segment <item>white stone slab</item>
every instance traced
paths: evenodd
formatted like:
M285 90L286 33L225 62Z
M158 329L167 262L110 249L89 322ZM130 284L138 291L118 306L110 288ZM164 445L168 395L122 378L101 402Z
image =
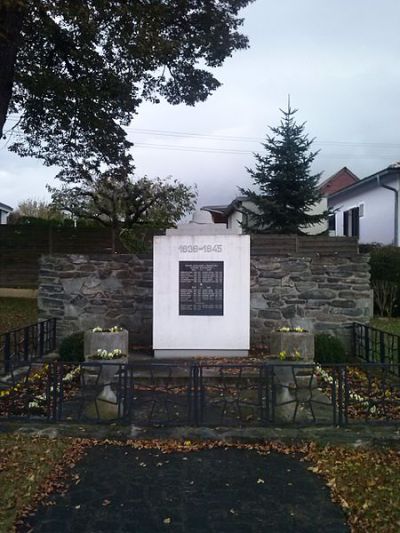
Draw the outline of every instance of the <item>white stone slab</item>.
M242 355L248 352L249 346L250 316L250 238L246 235L233 235L227 232L220 234L181 234L172 232L168 235L154 237L154 281L153 304L153 346L156 357L165 357L169 354L174 357L201 356L211 356L220 353L224 355ZM179 261L224 261L224 310L222 316L179 315Z

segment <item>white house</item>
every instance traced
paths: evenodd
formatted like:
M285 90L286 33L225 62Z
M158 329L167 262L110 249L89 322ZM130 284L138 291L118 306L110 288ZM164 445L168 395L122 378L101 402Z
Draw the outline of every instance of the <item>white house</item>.
M211 212L214 223L226 223L228 228L240 228L243 221L243 207L255 211L255 206L244 196L239 196L227 205L221 205L205 206L200 209ZM332 194L344 188L357 182L359 179L349 168L345 166L320 183L318 187L322 196L321 201L309 212L312 214L319 214L328 210L328 197ZM317 235L328 231L328 222L324 221L319 224L314 225L307 228L302 228L305 233L312 235Z
M9 214L10 213L11 213L13 209L9 206L0 202L0 224L6 224L7 222L7 218Z
M203 206L201 210L209 211L212 215L215 223L226 223L227 227L240 230L242 233L242 228L241 224L246 216L244 209L255 211L255 205L244 196L237 196L230 204L226 205ZM329 225L324 221L320 223L306 228L302 228L305 233L312 235L320 234L327 230ZM323 197L320 202L309 212L312 214L317 214L322 213L327 210L327 198Z
M342 236L358 236L360 243L375 243L400 245L399 195L400 187L400 162L396 162L383 170L361 180L333 194L328 196L328 207L335 212L330 218L329 228L331 235Z

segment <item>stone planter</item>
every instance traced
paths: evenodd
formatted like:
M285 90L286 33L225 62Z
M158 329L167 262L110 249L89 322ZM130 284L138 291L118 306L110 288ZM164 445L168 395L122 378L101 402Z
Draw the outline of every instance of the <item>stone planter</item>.
M123 354L128 354L128 341L129 335L128 330L124 329L122 331L116 332L94 332L91 330L86 331L84 335L84 349L85 359L88 360L90 356L96 354L99 349L111 352L116 349L120 349Z
M283 386L287 386L295 382L295 377L301 369L301 365L308 361L303 360L299 361L282 360L273 360L269 362L274 365L273 369L275 380L278 383Z
M314 362L314 334L307 332L298 333L296 332L280 332L276 331L271 333L270 338L270 351L273 356L279 356L280 352L285 352L288 356L292 355L296 352L300 352L302 362Z

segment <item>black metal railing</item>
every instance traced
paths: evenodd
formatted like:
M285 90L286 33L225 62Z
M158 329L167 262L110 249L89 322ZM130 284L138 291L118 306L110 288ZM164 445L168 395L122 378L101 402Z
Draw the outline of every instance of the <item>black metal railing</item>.
M0 373L7 374L14 369L40 359L45 355L55 350L56 344L56 330L57 322L54 317L44 321L0 334Z
M353 350L354 356L359 358L368 363L378 363L390 365L390 371L399 376L400 360L400 336L395 334L378 329L365 324L357 323L353 323Z
M56 363L39 364L33 363L16 373L8 390L0 391L0 417L42 419L55 422L65 421L106 423L113 422L134 424L141 427L152 426L199 426L218 427L335 425L340 426L352 424L400 424L400 382L393 374L393 364L370 363L321 366L307 363L213 364L196 363L186 364L153 363L131 364L92 362L79 365Z

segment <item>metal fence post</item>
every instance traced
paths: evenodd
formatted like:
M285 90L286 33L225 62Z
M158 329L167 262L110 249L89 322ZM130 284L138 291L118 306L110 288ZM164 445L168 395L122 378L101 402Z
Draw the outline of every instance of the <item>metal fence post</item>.
M397 360L395 363L397 366L397 375L400 376L400 336L397 336Z
M380 361L383 365L385 362L385 358L386 360L385 353L385 335L384 331L380 331L379 333L379 337L380 355Z
M52 343L51 350L55 350L56 346L57 332L57 318L52 318L52 336L51 341Z
M336 393L336 382L334 379L333 386L333 400L336 404L337 401L337 407L338 419L337 421L339 426L343 426L344 418L343 413L344 415L344 409L343 386L343 367L339 366L337 369L337 396ZM335 407L336 410L336 406Z
M10 337L11 333L5 333L4 336L4 373L6 374L10 372L11 360L11 355L10 350L11 346Z
M58 395L61 394L61 390L59 391L58 381L57 378L58 374L57 369L57 363L50 363L48 367L48 374L49 392L51 400L51 408L52 406L51 415L51 420L56 423L61 417L62 402Z
M44 328L45 322L41 322L40 324L39 322L39 344L38 342L39 348L39 357L43 357L44 353Z
M262 366L263 374L265 401L264 410L265 408L265 414L263 418L266 425L270 424L272 421L272 414L273 410L272 403L273 389L274 385L273 380L273 373L271 372L271 368L268 364Z
M352 325L352 349L354 356L358 356L357 334L357 323L353 322Z
M190 370L189 398L189 424L192 424L198 427L200 418L199 413L200 390L199 383L199 365L193 364Z
M28 361L29 355L29 330L30 330L29 326L28 326L24 328L24 337L23 341L24 351L24 360L25 362Z
M369 354L370 352L370 346L369 327L366 325L364 325L364 329L365 345L365 359L368 363L370 360Z

